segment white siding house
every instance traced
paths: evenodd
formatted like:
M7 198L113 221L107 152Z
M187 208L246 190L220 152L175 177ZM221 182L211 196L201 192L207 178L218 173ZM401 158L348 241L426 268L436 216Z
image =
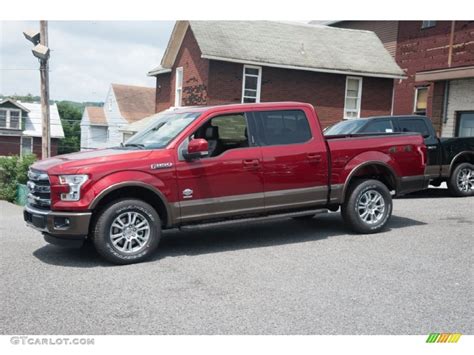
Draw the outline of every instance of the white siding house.
M121 130L129 124L155 113L155 89L151 88L116 84L111 84L105 99L103 107L86 107L81 122L81 150L111 147L121 145L129 136Z
M39 157L41 156L42 128L42 116L41 105L38 103L25 103L8 98L0 100L0 156L35 154ZM59 140L65 137L57 106L55 103L50 106L50 120L51 152L52 156L57 155Z

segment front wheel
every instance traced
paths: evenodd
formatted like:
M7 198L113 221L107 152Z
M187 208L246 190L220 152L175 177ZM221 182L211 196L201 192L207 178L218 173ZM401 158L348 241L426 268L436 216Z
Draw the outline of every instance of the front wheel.
M161 234L161 222L159 216L153 207L143 201L134 199L125 199L114 201L101 211L98 217L93 230L93 239L95 247L101 256L109 261L116 264L128 264L140 262L146 259L157 249Z
M370 233L376 233L385 227L392 213L392 200L389 189L384 184L377 180L362 180L355 183L351 186L341 209L342 216L345 222L354 232L367 234Z
M461 197L474 196L474 165L467 163L461 163L455 167L448 181L448 190L452 196Z

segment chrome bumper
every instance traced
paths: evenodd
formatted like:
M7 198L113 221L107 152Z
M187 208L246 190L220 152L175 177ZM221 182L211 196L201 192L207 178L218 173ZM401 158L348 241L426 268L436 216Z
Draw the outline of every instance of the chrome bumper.
M50 235L55 236L73 237L76 236L84 237L88 235L89 231L89 226L92 213L90 212L59 212L37 209L27 205L24 210L24 219L27 225L37 230Z

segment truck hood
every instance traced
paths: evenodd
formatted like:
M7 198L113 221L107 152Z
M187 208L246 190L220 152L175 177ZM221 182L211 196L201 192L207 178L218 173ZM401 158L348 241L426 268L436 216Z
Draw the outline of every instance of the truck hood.
M135 161L138 159L142 159L151 154L152 150L133 150L117 148L110 149L100 149L62 155L57 156L39 161L30 166L34 169L47 172L50 174L63 173L74 174L81 168L86 168L92 165L116 163L122 161Z

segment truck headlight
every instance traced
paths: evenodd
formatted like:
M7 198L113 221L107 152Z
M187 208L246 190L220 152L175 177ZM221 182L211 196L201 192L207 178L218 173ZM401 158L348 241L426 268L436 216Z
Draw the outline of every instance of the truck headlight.
M61 200L66 201L76 201L80 200L80 191L81 187L88 179L88 175L59 175L59 181L61 185L69 185L69 192L65 193L61 193Z

